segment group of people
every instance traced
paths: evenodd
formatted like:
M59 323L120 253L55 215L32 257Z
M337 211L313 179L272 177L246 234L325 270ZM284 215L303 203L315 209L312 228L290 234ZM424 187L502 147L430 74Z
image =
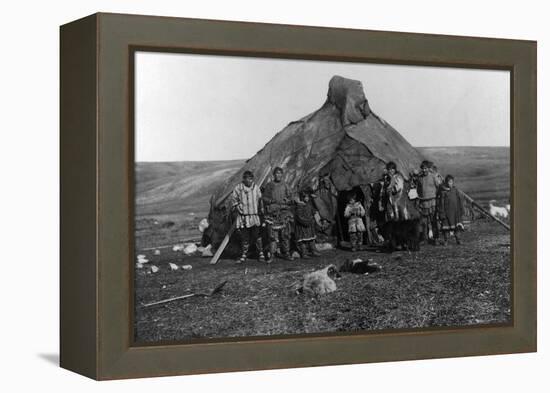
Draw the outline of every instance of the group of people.
M454 235L457 244L461 244L459 232L465 228L462 223L463 211L463 196L455 186L454 176L449 174L444 178L439 174L436 166L430 161L426 160L421 163L420 170L413 171L410 175L408 191L406 196L420 213L424 232L424 239L434 244L439 243L446 246L450 235ZM386 221L398 221L408 219L403 203L397 203L403 196L405 180L398 172L395 163L391 162L386 165L386 173L383 182L381 202L386 201Z
M444 178L440 175L436 166L430 161L425 160L421 164L420 171L414 171L411 175L411 187L417 190L417 204L424 221L425 238L434 244L439 240L441 244L446 245L450 235L454 235L457 244L461 244L460 233L464 228L462 222L463 212L463 198L461 193L455 186L455 179L453 175L449 174Z
M231 195L231 205L234 222L241 241L241 255L238 261L242 263L247 260L251 245L254 244L260 261L272 262L276 255L290 261L294 259L291 250L291 233L294 233L296 245L302 259L319 256L316 246L317 232L330 224L331 217L316 217L316 209L312 201L315 196L312 189L305 189L299 192L297 198L283 179L283 168L276 167L273 172L273 178L262 190L254 181L254 174L250 171L244 171L241 182L235 187ZM373 208L378 210L385 222L396 222L411 220L411 203L420 214L424 231L424 238L430 242L446 244L450 235L454 235L456 242L460 244L459 231L463 229L462 223L463 207L461 193L455 188L453 175L442 177L431 161L423 161L420 168L411 173L407 183L394 162L387 163L385 173L379 184L380 190L375 207L370 193L361 202L356 193L350 192L344 212L352 251L360 249L363 243L363 234L370 229L365 224L365 218ZM319 193L331 192L321 178Z
M283 180L283 169L277 166L273 172L273 178L262 191L254 181L254 174L250 171L244 171L242 178L242 182L237 185L231 194L231 206L234 213L235 225L241 240L241 256L237 262L241 263L247 261L250 245L255 243L259 261L272 262L279 249L281 258L292 261L293 257L290 248L291 231L293 225L297 247L302 258L307 258L320 255L316 248L315 242L316 236L316 221L314 215L315 211L311 202L312 190L308 189L300 191L298 198L294 197L289 187ZM263 244L265 238L269 245L264 249Z
M457 244L461 244L460 233L464 228L462 223L463 209L462 195L455 185L455 178L451 175L447 175L444 179L439 173L436 166L431 162L426 160L421 163L420 170L416 170L411 173L407 183L394 162L387 163L383 177L379 182L371 184L364 189L364 203L358 202L357 193L351 192L348 197L348 203L344 211L344 217L348 220L347 227L352 251L360 249L363 243L364 233L373 230L374 234L371 238L379 239L382 232L389 248L393 247L391 243L394 234L388 232L396 229L397 225L387 225L416 219L415 212L419 215L423 232L422 238L429 243L446 245L450 236L454 236ZM379 190L376 194L373 189ZM384 231L379 231L383 227Z

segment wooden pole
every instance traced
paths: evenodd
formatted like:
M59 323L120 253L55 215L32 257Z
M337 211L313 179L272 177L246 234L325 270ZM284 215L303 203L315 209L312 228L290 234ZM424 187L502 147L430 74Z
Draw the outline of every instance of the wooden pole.
M171 302L192 297L197 296L209 297L221 291L227 282L227 280L225 280L212 289L210 292L198 292L184 295L166 299L150 303L144 304L143 303L143 307L148 307Z
M161 304L172 302L178 300L187 298L191 297L196 296L194 293L193 294L189 294L172 298L167 299L150 303L144 304L143 303L143 307L149 307Z
M175 244L171 244L173 245L162 245L162 246L143 248L139 250L141 251L149 251L159 249L163 249L170 248L174 247ZM196 243L200 242L200 239L194 238L187 238L179 241L177 244L180 244L188 242Z
M336 222L338 234L337 235L337 246L340 246L341 244L344 240L344 233L340 215L340 212L338 204L338 199L337 197L336 216ZM332 197L331 200L332 202Z
M212 258L210 262L210 264L216 264L218 261L221 255L225 249L232 235L236 229L236 222L231 223L231 227L218 248L216 252Z
M501 220L496 217L493 216L488 212L480 205L469 196L465 193L463 191L459 190L462 196L463 195L465 199L475 207L483 214L488 217L492 219L499 224L505 228L510 231L510 226Z

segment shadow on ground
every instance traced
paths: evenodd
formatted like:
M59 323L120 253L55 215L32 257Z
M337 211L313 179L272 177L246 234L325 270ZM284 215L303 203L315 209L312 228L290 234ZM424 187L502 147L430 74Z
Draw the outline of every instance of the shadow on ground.
M59 354L55 353L43 353L36 355L43 360L53 365L58 366L59 366L59 363L60 359Z

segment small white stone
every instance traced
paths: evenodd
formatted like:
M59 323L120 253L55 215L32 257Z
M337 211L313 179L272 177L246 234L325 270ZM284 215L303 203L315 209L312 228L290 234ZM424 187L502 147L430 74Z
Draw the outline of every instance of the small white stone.
M183 248L183 252L187 255L190 255L196 253L198 249L198 247L193 243L189 243L191 244L186 244L184 250Z
M213 255L211 248L212 250L212 245L210 244L207 246L206 246L202 252L202 257L212 257Z
M159 249L157 249L154 251L154 255L160 255L161 253Z
M198 228L201 233L203 233L205 229L207 229L209 226L208 220L205 218L203 218L199 223Z
M334 248L331 243L319 243L321 244L317 244L316 247L318 251L323 251L330 250Z
M192 265L182 265L181 268L185 270L192 270Z
M155 273L159 271L159 268L157 266L153 265L151 265L150 270L153 273Z
M179 267L175 264L173 263L169 263L169 265L172 271L178 270Z

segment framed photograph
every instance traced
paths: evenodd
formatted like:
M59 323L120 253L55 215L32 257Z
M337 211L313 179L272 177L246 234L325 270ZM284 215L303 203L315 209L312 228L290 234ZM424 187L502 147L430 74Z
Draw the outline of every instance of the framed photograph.
M61 366L95 379L110 379L527 352L536 350L536 42L526 41L158 17L101 13L61 26Z

